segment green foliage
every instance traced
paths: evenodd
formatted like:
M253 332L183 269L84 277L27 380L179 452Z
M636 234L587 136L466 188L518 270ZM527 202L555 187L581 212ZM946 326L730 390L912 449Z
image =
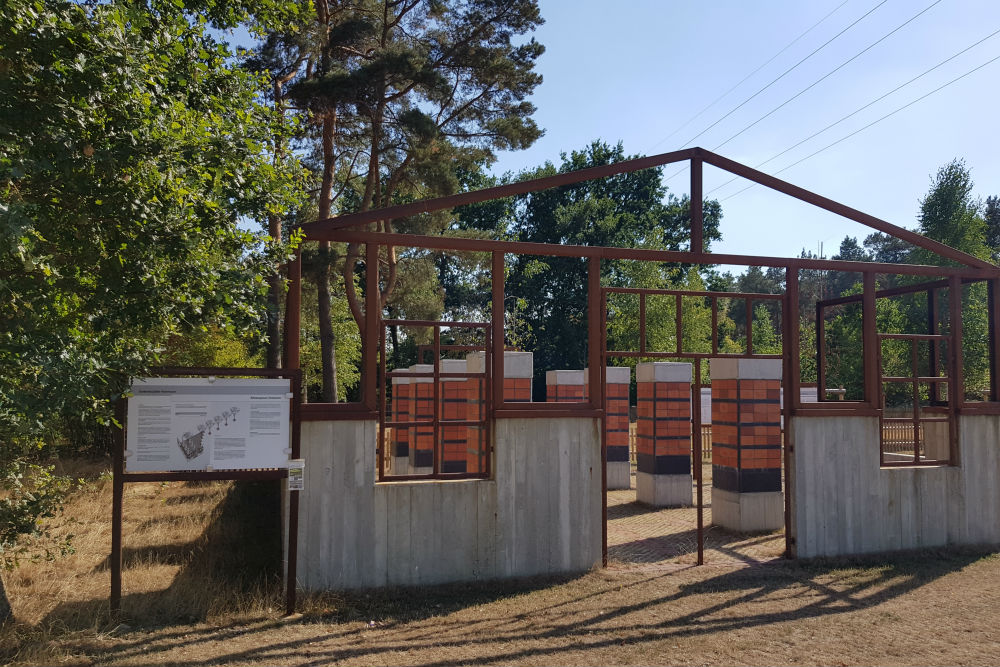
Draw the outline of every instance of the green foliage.
M13 569L24 558L51 558L71 551L70 536L64 538L57 543L53 543L44 523L44 519L53 517L62 507L63 500L74 483L67 478L54 475L52 467L39 465L20 460L0 460L0 569ZM25 542L25 537L41 543L39 549Z
M277 119L257 102L262 81L233 65L227 49L210 36L203 24L148 11L125 1L90 6L55 0L12 0L0 15L0 298L7 308L0 326L0 440L29 439L43 432L54 414L108 418L108 402L121 390L125 379L150 364L169 335L213 323L247 331L262 310L262 267L283 251L237 225L241 219L258 219L295 201L297 171L292 163L275 166L267 156L264 145Z

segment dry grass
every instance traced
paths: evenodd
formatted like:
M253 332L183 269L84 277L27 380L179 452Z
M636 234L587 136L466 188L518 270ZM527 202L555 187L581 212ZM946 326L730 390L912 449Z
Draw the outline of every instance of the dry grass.
M801 562L753 567L682 567L668 571L595 571L582 576L306 597L301 619L282 620L277 544L263 525L277 525L275 498L264 487L241 490L230 485L153 484L129 486L126 507L125 629L107 615L110 484L98 482L78 494L69 507L74 523L62 518L60 529L77 533L77 554L54 564L32 564L6 578L19 623L0 632L3 661L21 664L377 664L438 665L469 664L995 664L1000 651L1000 557L969 550L909 553L880 559Z

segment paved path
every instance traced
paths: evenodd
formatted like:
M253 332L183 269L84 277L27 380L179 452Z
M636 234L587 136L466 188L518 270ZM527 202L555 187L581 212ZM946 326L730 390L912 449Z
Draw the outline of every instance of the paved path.
M608 491L608 545L609 567L619 569L643 569L694 565L697 560L697 508L656 509L635 502L635 477L633 473L631 490ZM725 565L756 564L780 558L785 548L784 532L748 534L731 532L711 525L711 465L703 467L704 485L705 563L709 565Z

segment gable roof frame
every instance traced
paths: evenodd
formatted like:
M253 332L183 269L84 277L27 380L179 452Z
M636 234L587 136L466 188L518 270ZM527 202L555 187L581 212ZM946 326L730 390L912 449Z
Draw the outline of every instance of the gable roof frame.
M721 264L775 266L798 266L802 268L853 271L880 267L879 263L766 257L688 251L662 251L521 243L361 231L355 229L371 223L396 219L554 188L689 160L692 164L692 190L700 190L702 163L708 164L929 251L940 257L954 261L972 271L936 266L887 264L882 267L888 272L909 273L919 275L960 275L968 277L998 277L1000 267L918 233L893 224L700 147L687 149L452 195L324 219L301 225L307 241L378 242L387 245L425 247L446 250L503 250L527 254L550 255L594 256L703 264ZM692 215L691 248L697 247L701 235L700 216ZM618 251L629 251L624 258Z

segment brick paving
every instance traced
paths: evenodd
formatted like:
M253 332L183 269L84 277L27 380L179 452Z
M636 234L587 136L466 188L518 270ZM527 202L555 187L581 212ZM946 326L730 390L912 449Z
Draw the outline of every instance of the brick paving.
M631 490L608 491L608 549L609 567L620 569L643 569L694 565L697 561L697 511L695 507L657 509L635 502L635 476L633 471ZM711 565L752 565L780 558L785 548L784 532L747 534L728 531L711 524L711 465L704 465L703 472L705 563Z

